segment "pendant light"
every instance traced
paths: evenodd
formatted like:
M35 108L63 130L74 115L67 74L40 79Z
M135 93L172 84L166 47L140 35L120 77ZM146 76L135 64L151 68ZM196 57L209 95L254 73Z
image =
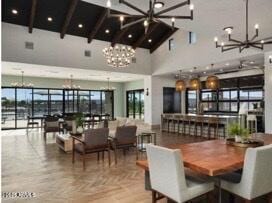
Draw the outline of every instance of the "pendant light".
M207 89L215 90L219 88L219 78L217 76L213 75L209 76L208 76L206 80L206 83L205 84ZM214 64L211 64L211 68L213 68Z
M175 85L176 91L181 92L186 90L186 84L183 79L182 81L181 78L181 72L182 72L180 69L179 80L176 81Z
M197 90L201 89L201 83L199 79L200 78L194 78L190 80L190 88L193 90Z

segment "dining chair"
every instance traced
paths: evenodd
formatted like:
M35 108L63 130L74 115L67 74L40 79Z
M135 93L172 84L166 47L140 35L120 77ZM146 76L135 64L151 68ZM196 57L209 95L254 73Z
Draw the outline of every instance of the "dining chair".
M211 182L206 182L198 178L190 176L186 177L183 163L181 151L177 149L175 150L149 144L147 146L147 156L148 160L150 177L152 192L152 201L153 203L162 198L160 195L158 198L158 194L162 195L167 198L171 200L175 201L179 203L188 201L200 196L204 195L208 195L209 198L211 198L211 194L210 192L214 190L214 184Z
M121 126L116 128L115 136L112 138L111 142L111 146L114 151L115 158L115 162L117 165L117 150L122 148L125 155L125 150L130 149L128 148L135 147L136 149L136 159L138 159L138 153L137 138L136 134L137 128L137 126Z
M261 147L253 148L248 148L246 152L245 157L244 165L242 175L240 175L240 181L235 182L229 180L235 180L238 174L233 173L222 176L221 183L221 188L231 193L243 198L248 203L254 199L261 196L266 195L270 196L270 202L272 202L272 174L271 176L272 170L272 145L269 145Z
M28 132L30 125L32 129L33 128L36 126L36 128L39 128L39 122L35 121L34 120L29 117L31 116L27 116L27 130L26 130L28 134Z
M108 151L108 161L109 165L111 164L110 153L110 144L108 138L109 133L109 129L107 128L99 128L97 129L88 129L84 131L84 137L85 138L81 139L75 136L72 137L73 141L73 147L72 162L74 163L75 158L75 154L76 152L82 156L83 164L83 169L85 169L85 156L86 154L97 153L98 159L99 161L99 153L102 152L102 156L104 161L104 152ZM74 142L77 141L78 143Z
M46 118L45 116L44 123L44 136L45 140L46 138L47 133L51 132L56 133L56 132L60 132L59 118L57 117L51 116L47 116Z

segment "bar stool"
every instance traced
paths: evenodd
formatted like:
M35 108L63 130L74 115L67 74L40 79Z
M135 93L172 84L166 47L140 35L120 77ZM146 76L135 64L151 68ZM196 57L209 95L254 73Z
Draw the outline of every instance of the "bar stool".
M175 114L177 115L173 115L173 121L172 119L173 125L173 131L175 134L176 130L176 123L178 126L177 133L179 134L180 129L181 115L179 114Z
M183 134L186 135L186 124L188 127L189 134L188 135L192 134L191 133L191 116L185 115L183 117Z
M198 125L200 128L200 136L204 135L203 134L204 119L204 117L202 116L197 116L195 117L194 126L194 136L198 136Z
M215 129L214 130L214 137L215 139L218 138L218 132L219 122L219 118L217 117L211 117L209 118L208 119L208 139L212 138L211 137L211 128Z
M252 115L250 114L248 115L247 116L247 128L249 129L249 133L251 134L253 133L257 133L257 119L256 115Z

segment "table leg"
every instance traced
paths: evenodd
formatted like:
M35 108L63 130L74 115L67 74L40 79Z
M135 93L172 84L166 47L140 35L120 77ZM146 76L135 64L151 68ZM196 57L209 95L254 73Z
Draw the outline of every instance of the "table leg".
M222 179L218 178L218 190L219 188L218 195L218 202L221 203L222 199L222 195L221 184L221 180Z

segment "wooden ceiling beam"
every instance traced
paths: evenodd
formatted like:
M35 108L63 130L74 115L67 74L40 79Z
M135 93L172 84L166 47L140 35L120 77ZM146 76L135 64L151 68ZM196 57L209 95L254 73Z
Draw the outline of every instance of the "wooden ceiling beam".
M78 2L80 1L78 0L71 0L69 8L66 14L66 15L61 31L60 35L61 39L63 39L67 31L71 20L73 15Z
M111 41L111 46L114 47L120 40L124 35L124 34L128 32L129 28L130 27L125 27L127 28L122 29L116 33L114 37L113 38L112 43Z
M88 39L88 43L92 43L91 42L94 38L97 33L105 20L107 17L107 13L108 13L107 9L104 9L104 10L99 17L98 22L97 20L96 24L89 34Z
M32 0L31 11L29 20L29 24L28 29L29 33L32 33L33 32L33 28L36 12L37 4L37 0Z
M135 49L141 45L152 33L159 25L159 23L155 23L157 24L153 24L148 30L146 34L144 32L143 35L133 44L132 48L133 46L133 49Z
M151 47L150 52L151 53L152 53L159 47L171 36L179 29L170 29L160 40Z

